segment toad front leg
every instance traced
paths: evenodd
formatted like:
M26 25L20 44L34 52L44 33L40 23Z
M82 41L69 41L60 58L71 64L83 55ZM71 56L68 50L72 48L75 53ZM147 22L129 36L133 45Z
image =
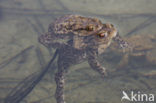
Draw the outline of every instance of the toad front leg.
M88 62L92 69L98 72L102 77L102 78L106 76L107 76L106 69L105 67L101 66L101 65L97 59L97 55L95 51L90 51L86 54L88 54L88 59L87 57L88 61Z

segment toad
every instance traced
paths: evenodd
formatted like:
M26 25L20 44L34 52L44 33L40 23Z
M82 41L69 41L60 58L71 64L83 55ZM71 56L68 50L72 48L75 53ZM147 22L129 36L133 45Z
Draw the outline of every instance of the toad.
M66 15L64 16L59 18L49 25L48 32L44 34L39 37L39 42L45 46L49 48L52 47L52 48L56 48L58 51L58 58L57 62L58 66L58 70L56 74L55 75L55 79L57 87L56 89L55 96L57 103L65 103L64 91L65 77L69 67L70 66L74 64L79 63L85 60L87 60L91 68L96 71L103 77L107 75L105 67L101 66L97 59L97 56L105 51L105 50L110 44L112 40L113 40L123 48L127 48L128 47L128 43L122 40L122 39L117 32L117 30L113 25L109 23L105 23L103 24L99 19L95 18L85 17L78 15Z

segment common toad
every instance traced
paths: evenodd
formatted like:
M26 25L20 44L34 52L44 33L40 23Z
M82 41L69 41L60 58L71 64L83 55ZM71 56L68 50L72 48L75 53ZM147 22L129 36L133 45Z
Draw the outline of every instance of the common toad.
M57 86L55 95L57 102L58 103L65 103L64 96L64 91L63 93L65 80L65 75L70 65L82 62L84 60L88 60L88 62L92 69L98 72L102 77L106 76L106 69L102 66L100 64L97 59L97 55L103 53L105 49L109 46L112 40L112 39L118 43L123 48L124 48L128 47L128 43L123 41L121 37L117 34L117 30L112 24L108 23L102 24L102 23L99 19L95 18L84 17L79 15L66 15L64 16L59 18L54 22L49 25L49 27L48 32L44 34L39 37L39 42L47 47L51 47L59 50L58 56L59 55L57 62L58 66L58 71L55 75L55 79Z

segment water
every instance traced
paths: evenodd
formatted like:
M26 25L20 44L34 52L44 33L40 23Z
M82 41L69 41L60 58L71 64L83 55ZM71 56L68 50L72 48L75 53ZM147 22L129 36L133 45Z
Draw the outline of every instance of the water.
M132 91L156 95L156 52L155 54L156 48L156 33L155 29L156 23L156 7L155 9L156 1L154 0L134 0L136 1L128 0L61 0L0 0L0 103L4 103L4 101L10 92L17 89L13 89L23 80L27 77L27 84L31 84L35 77L36 79L37 72L42 70L46 66L48 62L52 57L54 50L49 50L39 43L37 39L39 35L47 31L49 23L54 21L54 19L60 16L67 14L79 14L84 16L95 17L99 18L103 22L110 22L115 25L118 29L120 35L124 36L147 35L147 37L143 39L150 38L150 34L154 36L154 38L150 39L152 42L147 41L144 45L148 44L147 46L154 48L145 53L147 57L138 56L130 55L128 63L120 70L116 71L119 63L124 54L115 51L111 52L108 52L109 50L99 58L103 66L110 70L109 76L104 80L100 78L99 74L93 71L86 62L76 65L71 67L67 76L66 83L65 91L66 99L67 103L121 103L121 99L123 95L121 91L126 91L129 96L131 91ZM22 99L20 103L56 103L54 96L56 85L54 79L54 74L56 71L56 63L54 62L50 70L26 97ZM125 100L126 103L130 103L129 102ZM24 86L27 87L26 84L22 86ZM21 98L18 95L17 98ZM32 73L36 73L32 75Z

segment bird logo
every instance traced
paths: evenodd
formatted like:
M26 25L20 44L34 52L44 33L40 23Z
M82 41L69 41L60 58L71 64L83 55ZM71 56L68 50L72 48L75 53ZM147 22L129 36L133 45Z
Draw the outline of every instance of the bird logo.
M121 92L123 93L123 98L122 96L121 101L124 99L131 101L131 100L125 91Z

